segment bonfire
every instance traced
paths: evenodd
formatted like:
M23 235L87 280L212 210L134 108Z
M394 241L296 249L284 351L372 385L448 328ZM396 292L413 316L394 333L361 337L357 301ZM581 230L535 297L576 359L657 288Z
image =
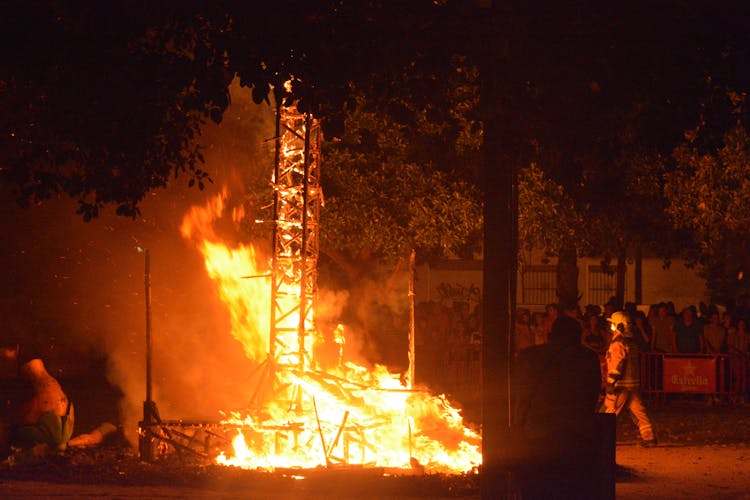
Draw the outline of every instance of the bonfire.
M194 243L203 256L206 268L231 316L231 335L239 342L255 372L254 383L247 388L248 400L241 409L226 409L219 424L231 437L230 447L206 449L206 456L219 464L258 470L329 468L375 468L400 471L460 473L476 471L481 462L480 436L463 422L462 415L443 395L432 394L427 387L417 387L407 374L392 373L383 365L362 363L346 355L347 326L339 324L330 332L320 332L316 326L318 213L323 200L319 180L321 131L317 121L291 107L280 107L277 119L276 165L273 173L274 203L273 258L264 262L253 243L230 245L220 239L213 226L223 217L241 221L245 212L228 206L229 193L227 188L201 206L192 207L184 217L180 230L184 238Z

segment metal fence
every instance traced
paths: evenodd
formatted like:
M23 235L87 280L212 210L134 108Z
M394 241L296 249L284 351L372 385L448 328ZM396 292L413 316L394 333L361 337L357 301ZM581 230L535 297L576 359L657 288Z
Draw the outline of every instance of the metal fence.
M612 268L606 269L602 266L589 266L587 276L587 302L591 304L604 304L608 302L610 298L616 294L616 273L614 273Z
M746 396L747 389L748 357L740 354L721 354L717 355L697 354L641 353L641 385L643 393L659 399L668 394L704 394L708 396L724 397L730 400Z
M557 279L555 266L531 265L524 267L521 276L522 303L526 305L545 305L557 302L556 287L557 289Z

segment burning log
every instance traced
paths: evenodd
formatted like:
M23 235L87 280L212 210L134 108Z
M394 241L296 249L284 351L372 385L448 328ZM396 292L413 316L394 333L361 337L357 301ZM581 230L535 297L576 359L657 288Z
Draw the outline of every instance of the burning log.
M345 427L346 422L349 415L348 409L344 414L341 424L335 438L332 443L330 447L326 453L326 458L330 458L332 450L336 447L343 431Z
M76 447L92 446L100 444L109 436L116 432L117 428L112 424L108 422L104 422L89 433L80 434L70 439L67 446Z

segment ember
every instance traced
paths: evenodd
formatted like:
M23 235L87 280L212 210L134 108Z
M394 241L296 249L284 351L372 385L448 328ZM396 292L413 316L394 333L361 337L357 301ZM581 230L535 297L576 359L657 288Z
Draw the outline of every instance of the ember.
M316 358L316 347L323 337L315 328L314 313L317 296L318 218L323 193L318 182L320 131L317 121L298 112L295 107L282 107L277 120L277 162L273 177L275 217L273 258L270 264L261 263L253 245L229 247L218 238L211 225L226 213L226 190L201 207L193 207L184 217L181 230L184 237L194 242L204 257L206 269L231 313L232 335L240 342L247 357L257 365L256 387L248 387L248 405L239 411L226 411L222 425L235 429L231 451L220 452L215 460L221 464L264 470L341 465L396 468L459 473L473 470L481 463L480 436L464 425L461 415L444 397L402 385L400 376L378 365L371 369L342 358L347 331L341 324L329 335L336 345L335 363Z

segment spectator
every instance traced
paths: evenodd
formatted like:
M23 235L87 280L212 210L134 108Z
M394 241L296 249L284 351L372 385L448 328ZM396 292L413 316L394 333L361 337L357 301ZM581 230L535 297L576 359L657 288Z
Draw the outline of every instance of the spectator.
M636 310L633 314L635 328L634 329L634 334L640 350L642 352L650 352L650 347L652 334L651 327L644 312Z
M673 302L671 301L670 301L666 303L669 315L676 318L677 314L675 306Z
M747 383L743 375L743 370L746 365L748 356L748 335L746 331L746 323L744 319L738 321L736 326L730 326L727 330L727 350L730 355L729 361L732 380L732 386L735 390L736 395L732 400L733 403L743 405L746 399ZM728 312L723 315L724 324L730 323L731 316Z
M657 316L658 312L658 308L660 304L652 304L649 308L647 315L647 321L648 319L650 325L653 325L654 320Z
M623 311L627 312L630 316L632 319L637 311L637 305L633 302L626 302L623 307Z
M510 459L514 476L523 498L598 498L596 486L598 479L596 458L598 445L595 416L595 409L601 386L601 377L598 357L579 343L582 331L579 321L562 315L553 325L548 344L534 347L521 352L511 374L512 418Z
M728 311L726 311L722 314L721 325L726 329L728 337L728 342L730 337L733 337L736 332L736 326L735 326L732 314Z
M514 331L514 351L516 354L520 351L536 344L534 334L532 330L530 309L522 308L517 309Z
M694 309L690 307L686 307L681 313L674 326L675 341L678 352L688 354L700 353L704 351L703 344L703 325L696 319Z
M602 315L602 310L600 306L594 304L590 304L585 307L585 315L593 315L597 316L597 317Z
M739 341L739 345L743 351L743 353L747 355L750 351L750 336L746 330L747 324L747 320L742 318L737 321L736 331L736 335L738 339L742 339Z
M532 330L534 334L535 345L541 345L547 343L548 337L545 319L545 314L540 312L535 312L532 316Z
M727 332L721 323L719 313L715 306L707 306L701 302L702 309L705 313L707 320L703 327L703 335L702 340L703 352L707 354L718 355L726 352L725 346ZM707 402L710 404L718 404L722 401L718 395L709 395ZM729 368L724 364L728 361L720 357L716 362L721 364L724 369ZM729 382L730 370L723 371L727 377L726 382Z
M617 305L617 301L616 297L612 296L609 300L604 306L603 315L605 319L610 317L615 311L619 310L619 307Z
M438 349L433 353L433 360L436 366L440 367L444 367L448 365L450 356L449 351L445 346L449 346L452 342L453 333L452 328L451 316L447 307L439 303L435 303L433 310L433 316L430 320L433 330L433 338L438 345L444 348ZM448 371L440 369L435 374L435 380L437 386L444 387L449 383L450 375Z
M708 354L720 354L726 352L726 343L727 331L721 323L719 313L715 308L714 308L707 311L707 313L709 320L703 327L703 339L704 351Z
M545 317L544 322L545 334L544 336L547 340L551 331L552 326L560 314L559 306L555 304L549 304L545 306Z
M739 299L736 308L734 312L735 320L738 321L743 318L747 322L750 318L750 294L743 294Z
M657 305L656 310L656 315L651 324L652 333L651 340L651 351L658 352L677 352L674 329L675 320L674 316L670 315L667 304L662 302Z
M582 322L582 315L580 307L577 302L573 302L559 306L559 311L561 315L565 315L577 320L577 321Z
M477 308L474 308L476 309L469 315L467 322L467 327L469 338L469 342L472 344L477 345L481 344L482 340L481 315L481 311Z
M589 313L584 316L584 323L581 341L582 345L591 349L596 353L601 354L605 352L609 341L609 335L604 333L606 332L600 316Z

